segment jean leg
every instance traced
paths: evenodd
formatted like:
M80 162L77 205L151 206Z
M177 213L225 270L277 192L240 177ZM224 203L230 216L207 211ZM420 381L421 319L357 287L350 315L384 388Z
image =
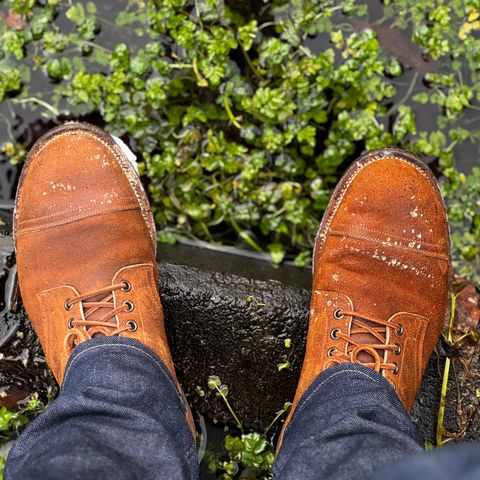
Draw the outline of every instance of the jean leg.
M353 478L360 480L368 478L381 467L408 454L421 451L423 442L417 430L391 385L379 374L370 368L356 364L343 363L330 368L321 373L304 394L299 403L290 424L287 428L274 470L274 477L278 480L317 480L322 479L349 480Z
M63 480L67 479L116 480L193 479L198 476L198 463L194 438L186 422L186 403L176 387L170 373L158 356L142 344L131 339L116 337L98 337L76 346L68 362L63 385L59 396L19 437L8 456L4 476L4 480Z
M426 451L417 455L410 456L385 467L372 476L371 480L449 480L453 479L458 480L478 480L480 477L480 444L464 443L462 444L449 445L432 451Z

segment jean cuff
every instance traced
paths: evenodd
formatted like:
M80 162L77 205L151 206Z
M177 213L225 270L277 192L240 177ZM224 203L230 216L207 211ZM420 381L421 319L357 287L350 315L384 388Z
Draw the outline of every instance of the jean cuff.
M120 355L124 353L135 356L139 359L139 364L148 368L157 370L168 384L177 391L180 402L185 406L186 400L183 395L178 389L176 382L171 373L159 356L144 344L134 339L115 336L100 336L84 341L75 347L67 363L61 390L64 390L68 385L73 372L83 364L87 362L92 369L101 364L106 355ZM94 362L97 357L98 363Z

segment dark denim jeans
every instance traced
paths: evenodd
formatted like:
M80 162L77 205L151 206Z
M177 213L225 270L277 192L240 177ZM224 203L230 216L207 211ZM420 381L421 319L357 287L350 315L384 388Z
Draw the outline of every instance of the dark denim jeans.
M143 345L128 339L103 337L87 341L75 349L68 365L62 390L57 400L27 428L15 444L7 460L4 480L116 480L195 479L198 474L198 462L193 437L185 421L185 401L177 392L170 374L158 357ZM363 366L344 364L330 368L319 376L303 397L288 428L275 468L274 477L279 480L350 479L400 480L409 479L435 480L480 478L480 448L468 445L429 452L422 452L422 441L392 388L380 375Z
M332 367L320 374L301 399L284 437L283 444L275 466L274 478L278 480L358 479L381 480L461 480L480 479L480 445L467 445L449 446L430 452L423 451L423 441L392 387L381 375L366 367L355 364L340 364Z
M21 435L8 455L4 480L120 480L193 479L197 477L198 465L195 441L185 419L185 404L174 384L168 369L154 353L139 342L117 337L100 337L85 342L76 347L68 363L60 395Z

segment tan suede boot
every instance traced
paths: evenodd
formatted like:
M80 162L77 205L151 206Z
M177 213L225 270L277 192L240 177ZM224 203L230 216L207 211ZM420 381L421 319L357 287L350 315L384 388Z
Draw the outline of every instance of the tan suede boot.
M158 354L177 380L165 332L162 307L158 292L156 254L156 230L147 199L126 147L101 130L88 124L69 123L52 130L37 142L30 153L23 170L17 194L14 219L14 233L21 295L28 315L43 347L47 362L58 381L62 381L67 360L76 345L97 335L117 335L138 340ZM188 410L187 417L193 432L193 421Z
M304 363L292 408L281 433L279 447L299 400L312 382L321 372L333 365L346 362L360 363L372 368L383 375L395 389L406 409L411 410L427 362L439 337L446 314L451 270L449 234L446 212L437 184L430 170L413 155L397 149L382 149L367 154L354 163L338 184L322 221L315 243L313 265L313 278L310 319Z

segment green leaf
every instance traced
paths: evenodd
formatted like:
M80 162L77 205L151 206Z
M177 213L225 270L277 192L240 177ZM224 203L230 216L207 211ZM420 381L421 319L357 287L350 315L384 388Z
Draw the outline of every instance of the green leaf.
M221 383L220 377L213 375L208 377L208 385L209 389L214 390L219 387L220 387Z
M66 12L66 17L71 21L79 25L85 22L86 18L85 11L83 4L77 2L69 8Z
M257 455L264 451L268 444L267 440L263 436L256 432L252 432L254 433L246 434L242 435L242 442L244 445L245 451Z
M285 256L285 251L283 245L279 243L273 243L268 246L268 249L271 255L272 261L275 264L280 264L283 260Z

